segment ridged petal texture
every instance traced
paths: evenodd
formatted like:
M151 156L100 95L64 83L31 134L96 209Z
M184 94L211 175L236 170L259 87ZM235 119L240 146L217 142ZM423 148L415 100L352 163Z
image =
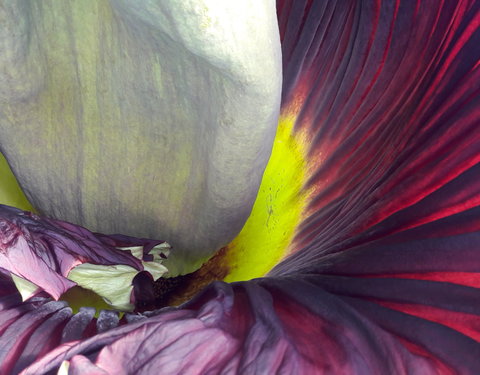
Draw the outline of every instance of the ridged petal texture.
M27 302L23 302L12 281L0 274L0 374L17 374L34 361L42 357L63 343L69 342L73 343L101 333L124 323L127 318L120 320L117 312L103 310L96 319L94 308L82 308L75 316L65 301L55 301L50 298L39 296L31 298Z
M310 177L303 187L310 200L289 255L265 278L233 284L215 283L183 306L128 318L136 321L80 341L72 341L53 350L56 330L50 330L38 354L19 353L14 348L26 348L24 332L40 335L40 325L27 331L16 317L30 304L5 304L1 314L12 316L6 325L19 324L14 336L0 336L1 345L10 345L5 355L18 355L22 364L32 363L22 374L42 374L69 367L69 374L379 374L476 374L480 373L480 198L479 57L479 3L474 1L291 1L277 2L284 61L283 115L296 118L295 134L301 134L310 144L308 158ZM32 314L41 322L49 322L36 311Z

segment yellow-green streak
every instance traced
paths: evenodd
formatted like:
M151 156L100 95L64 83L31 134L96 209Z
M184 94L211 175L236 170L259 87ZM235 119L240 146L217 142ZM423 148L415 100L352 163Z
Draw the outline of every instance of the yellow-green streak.
M95 292L76 286L69 290L60 297L60 300L67 302L73 313L77 313L81 307L92 307L96 309L95 317L98 317L101 310L113 310L113 308L109 305L98 295Z
M4 157L0 154L0 204L12 206L28 211L32 211L33 209L21 189L7 162Z
M225 257L222 261L229 267L229 274L224 280L230 282L245 280L263 276L288 253L288 249L301 218L303 210L306 204L306 193L301 190L305 180L307 163L305 157L305 144L301 135L293 132L295 117L282 117L280 121L273 147L272 154L264 174L258 195L249 218L239 235L228 245Z

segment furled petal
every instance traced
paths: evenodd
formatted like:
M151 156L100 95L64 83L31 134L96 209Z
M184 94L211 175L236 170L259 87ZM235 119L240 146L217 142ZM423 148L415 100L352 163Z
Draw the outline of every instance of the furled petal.
M0 205L0 270L8 275L12 275L13 280L25 300L43 290L57 299L69 289L77 284L85 288L93 290L103 297L108 303L119 309L132 309L133 280L139 272L146 271L150 273L154 281L168 271L161 263L160 253L166 258L169 249L164 242L145 239L137 239L119 235L107 236L93 233L81 227L61 221L45 218L11 207ZM136 256L131 255L134 248Z
M139 237L164 238L176 249L170 268L172 273L193 271L214 252L229 242L241 229L251 210L272 145L279 113L281 86L281 57L274 1L218 1L214 0L162 1L85 1L60 4L53 2L34 3L17 0L0 2L0 47L1 149L34 207L43 214L76 223L102 233L123 233Z

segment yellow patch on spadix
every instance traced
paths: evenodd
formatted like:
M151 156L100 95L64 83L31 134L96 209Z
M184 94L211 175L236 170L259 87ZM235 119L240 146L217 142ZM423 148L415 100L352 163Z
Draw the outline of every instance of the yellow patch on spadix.
M28 211L33 211L32 207L28 201L20 187L7 162L2 154L0 154L0 204L16 207Z
M229 268L229 272L224 280L228 282L241 281L264 276L288 253L290 244L295 234L295 230L301 219L303 210L306 204L307 193L301 190L307 175L306 150L306 143L302 135L293 132L295 117L282 117L280 120L270 159L265 171L259 191L250 216L239 235L227 246L225 257L221 262Z

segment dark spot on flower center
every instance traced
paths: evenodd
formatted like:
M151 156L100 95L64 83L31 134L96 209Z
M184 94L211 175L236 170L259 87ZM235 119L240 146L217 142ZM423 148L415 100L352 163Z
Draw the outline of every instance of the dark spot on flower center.
M157 309L168 306L177 306L189 300L202 289L212 282L224 279L228 273L228 269L223 261L226 250L222 249L198 270L192 273L175 277L167 278L160 278L154 282L148 274L139 273L134 280L135 300L136 311L140 312Z

